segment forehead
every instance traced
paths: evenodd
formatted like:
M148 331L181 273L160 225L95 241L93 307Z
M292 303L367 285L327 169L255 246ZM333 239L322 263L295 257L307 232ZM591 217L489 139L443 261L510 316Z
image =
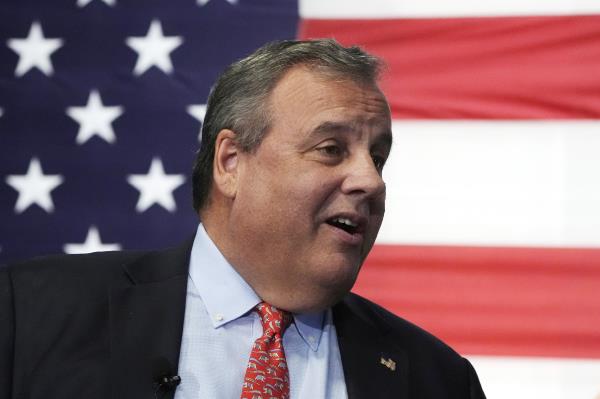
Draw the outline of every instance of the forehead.
M329 75L313 71L303 66L293 68L285 74L275 87L271 95L269 104L272 117L272 127L279 126L307 132L315 129L324 124L331 126L342 125L359 129L390 130L391 120L389 108L386 98L375 84L359 83L346 79L336 79Z

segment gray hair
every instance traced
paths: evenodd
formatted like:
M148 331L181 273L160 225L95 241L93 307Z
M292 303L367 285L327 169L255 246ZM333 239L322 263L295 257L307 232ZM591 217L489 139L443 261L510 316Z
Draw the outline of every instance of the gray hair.
M211 90L208 100L202 130L201 146L197 154L193 169L192 181L194 210L199 211L206 206L212 184L213 162L217 135L223 129L229 129L236 133L236 141L242 151L250 152L256 149L270 128L272 116L269 105L270 94L283 75L294 66L301 65L328 78L365 84L376 85L382 66L380 59L367 53L357 46L344 47L331 38L318 40L302 41L287 40L268 43L251 54L227 67Z

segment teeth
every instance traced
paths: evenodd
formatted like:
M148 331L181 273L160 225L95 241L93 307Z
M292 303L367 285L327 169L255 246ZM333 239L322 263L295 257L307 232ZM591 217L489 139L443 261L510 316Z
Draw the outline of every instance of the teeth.
M339 218L335 218L334 221L341 224L344 224L351 227L357 227L357 224L346 218L338 217Z

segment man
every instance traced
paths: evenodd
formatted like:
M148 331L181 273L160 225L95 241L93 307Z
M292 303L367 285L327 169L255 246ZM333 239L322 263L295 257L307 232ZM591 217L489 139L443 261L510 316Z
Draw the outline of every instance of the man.
M384 215L385 193L382 171L392 143L389 106L377 85L380 62L356 47L345 48L330 40L304 42L286 41L269 44L231 66L221 75L210 96L193 178L194 204L202 222L193 241L173 250L147 253L110 253L38 259L11 268L0 275L0 392L3 398L150 398L154 397L197 398L485 398L470 362L424 331L349 292L376 237Z

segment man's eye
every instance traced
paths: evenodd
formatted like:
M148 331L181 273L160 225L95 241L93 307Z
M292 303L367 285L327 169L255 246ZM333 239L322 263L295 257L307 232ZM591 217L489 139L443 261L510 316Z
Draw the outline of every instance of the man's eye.
M332 156L338 156L342 154L342 150L339 146L335 145L329 145L322 147L318 148L319 151L327 155Z

